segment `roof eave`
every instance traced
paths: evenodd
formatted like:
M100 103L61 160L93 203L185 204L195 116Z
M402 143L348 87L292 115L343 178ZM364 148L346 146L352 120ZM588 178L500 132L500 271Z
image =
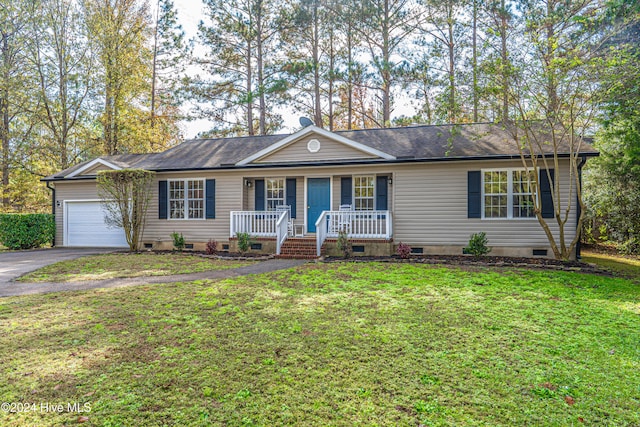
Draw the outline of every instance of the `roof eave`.
M378 164L428 163L448 161L475 161L498 160L510 160L521 159L520 154L507 154L503 155L473 156L457 156L418 158L398 158L390 160L384 159L367 159L346 161L316 162L290 163L271 163L239 165L234 164L221 166L194 168L148 168L146 169L155 172L178 172L201 171L226 170L257 169L282 168L334 166L340 166ZM64 177L49 177L43 178L39 181L45 182L66 181L76 181L91 180L97 178L94 176L77 176L72 178ZM599 152L587 152L583 153L579 153L578 157L595 157L599 156ZM558 158L565 158L570 157L571 153L559 153ZM549 153L543 156L551 159L555 154ZM537 157L544 157L540 155Z

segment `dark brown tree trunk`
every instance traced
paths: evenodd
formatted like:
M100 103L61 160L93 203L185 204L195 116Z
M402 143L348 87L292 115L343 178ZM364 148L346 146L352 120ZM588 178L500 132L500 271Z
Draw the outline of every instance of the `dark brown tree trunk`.
M453 6L449 3L448 16L448 21L447 25L448 29L448 38L449 68L448 72L449 88L449 123L455 123L457 119L456 110L456 101L455 72L455 63L454 27L453 17L452 14Z
M508 98L509 84L509 63L507 47L507 14L505 0L501 0L500 20L501 24L500 28L501 46L501 56L502 62L501 66L502 78L502 121L507 122L509 118L509 102Z
M2 147L2 207L6 209L10 206L9 189L9 177L10 171L9 164L10 160L9 129L10 122L9 109L9 88L5 86L2 90L0 97L0 114L2 118L2 126L0 129L0 136ZM5 62L4 67L6 73L9 68L9 46L7 36L2 33L2 56ZM5 85L9 83L9 75L2 75Z
M150 121L151 128L153 129L155 125L156 111L156 86L157 74L158 36L158 30L160 10L160 0L157 3L156 19L154 33L153 57L152 66L151 96Z
M390 18L389 1L385 0L384 7L384 16L382 32L383 40L382 53L383 57L382 82L382 96L383 122L382 126L386 128L390 126L391 100L391 73L389 68L390 66L390 50L389 41L390 35L389 20Z
M247 104L247 110L246 114L248 134L251 136L255 135L255 132L253 120L253 103L252 80L253 76L252 73L251 54L252 56L251 42L249 39L247 43L246 62L246 78Z
M478 0L473 0L472 32L472 73L473 95L473 121L477 123L478 121L478 81L477 58L477 27L478 9L477 4Z
M353 44L352 34L353 28L352 30L351 18L349 18L347 40L347 58L348 66L347 74L348 72L347 81L347 120L347 129L350 130L352 129L353 116L353 65L352 42Z
M314 121L316 126L323 127L323 122L321 106L320 79L319 37L320 39L319 31L318 2L315 0L313 8L313 42L312 49L314 73Z
M265 135L267 131L266 128L266 106L264 82L263 47L263 42L262 35L263 37L262 18L263 11L262 8L262 1L258 1L258 7L256 19L257 35L256 33L257 63L258 82L257 80L259 95L259 135Z

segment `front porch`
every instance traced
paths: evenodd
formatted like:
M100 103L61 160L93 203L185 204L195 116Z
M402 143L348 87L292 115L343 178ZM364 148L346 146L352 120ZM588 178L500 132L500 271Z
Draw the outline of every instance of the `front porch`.
M288 246L292 246L294 242L299 243L292 247L303 246L302 242L307 242L306 247L311 239L315 239L315 256L321 256L323 245L327 239L337 239L342 231L350 240L388 242L392 240L392 213L387 210L380 210L358 211L354 210L322 211L313 225L314 232L309 232L309 227L298 227L290 216L290 209L282 209L277 211L231 211L230 216L230 237L235 238L240 233L246 233L253 237L274 239L276 243L276 254L281 256L283 247L288 238L292 240Z
M255 238L276 240L275 253L280 255L285 240L295 238L315 239L316 245L315 254L320 257L323 243L328 239L337 239L341 231L347 234L349 239L369 239L387 242L392 239L392 173L366 173L349 175L335 172L310 176L291 175L278 177L264 177L246 176L242 178L242 210L230 212L230 238L235 238L238 233L246 233Z

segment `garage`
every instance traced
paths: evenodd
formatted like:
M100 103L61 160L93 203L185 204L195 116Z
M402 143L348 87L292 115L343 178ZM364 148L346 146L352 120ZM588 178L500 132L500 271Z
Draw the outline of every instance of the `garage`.
M65 223L64 246L89 247L128 247L123 229L110 227L105 223L103 210L99 201L69 201L65 203Z

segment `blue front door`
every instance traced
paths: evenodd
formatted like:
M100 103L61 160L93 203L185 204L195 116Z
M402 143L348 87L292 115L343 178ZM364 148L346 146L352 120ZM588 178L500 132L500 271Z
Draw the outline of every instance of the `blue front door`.
M316 231L315 223L324 210L330 210L330 178L309 178L307 182L307 231L314 234Z

